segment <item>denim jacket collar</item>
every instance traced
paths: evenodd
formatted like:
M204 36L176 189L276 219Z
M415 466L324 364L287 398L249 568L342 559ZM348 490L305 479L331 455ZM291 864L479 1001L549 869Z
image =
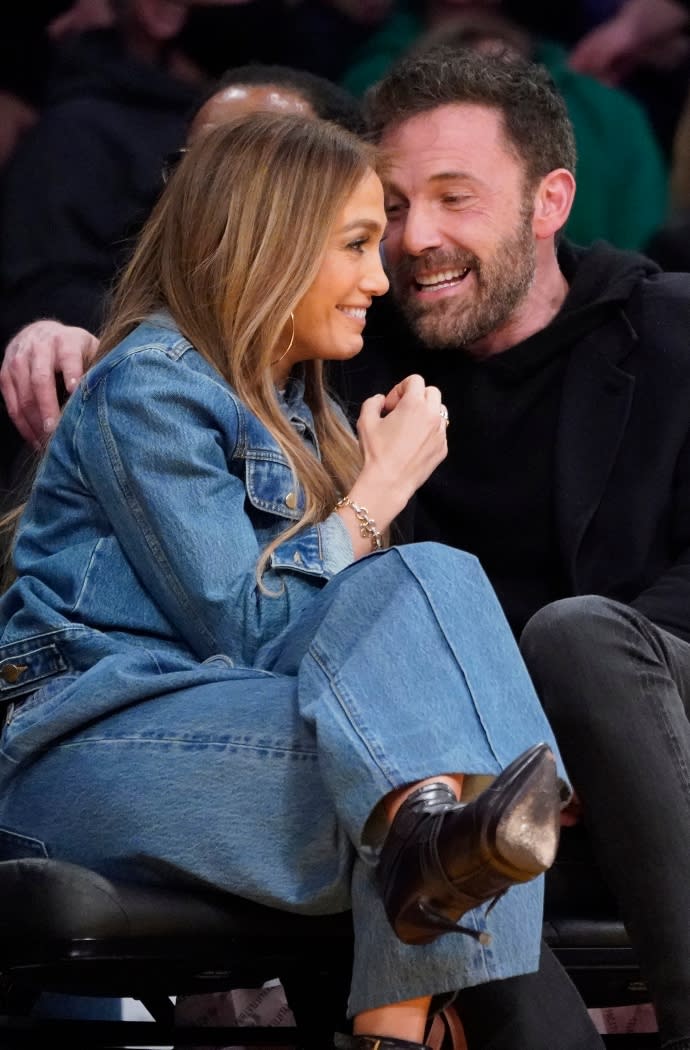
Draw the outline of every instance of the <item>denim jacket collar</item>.
M284 413L297 431L309 437L318 453L318 442L316 437L314 421L311 411L304 400L305 390L305 372L303 364L298 364L289 377L284 389L276 388L279 403ZM179 329L170 312L165 307L153 312L147 316L146 322L167 329L175 333L179 333Z

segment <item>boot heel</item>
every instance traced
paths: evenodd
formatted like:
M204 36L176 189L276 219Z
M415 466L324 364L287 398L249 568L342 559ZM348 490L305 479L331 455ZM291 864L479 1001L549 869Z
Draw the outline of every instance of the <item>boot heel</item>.
M442 933L458 933L466 935L486 946L491 943L491 935L485 931L480 931L454 923L434 908L432 902L420 897L395 918L394 929L400 940L407 944L424 945L432 942Z

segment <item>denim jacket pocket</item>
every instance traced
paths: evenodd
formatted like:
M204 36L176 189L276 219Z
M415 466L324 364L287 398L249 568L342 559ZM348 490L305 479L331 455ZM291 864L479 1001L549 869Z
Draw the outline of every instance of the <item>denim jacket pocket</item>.
M291 469L286 461L276 453L266 450L257 450L246 452L246 491L251 504L258 509L285 519L298 520L304 511L304 494L297 484Z
M44 680L64 673L70 668L56 641L53 634L28 637L21 641L0 646L0 700L9 700L36 690Z

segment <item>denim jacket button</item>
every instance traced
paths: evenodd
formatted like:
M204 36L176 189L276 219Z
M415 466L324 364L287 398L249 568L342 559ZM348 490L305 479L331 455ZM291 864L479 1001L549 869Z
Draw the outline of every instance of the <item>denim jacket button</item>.
M21 665L10 663L6 663L0 670L0 676L7 682L14 685L29 667L26 665Z
M287 493L284 499L285 504L288 508L292 510L296 508L297 504L297 497L295 492L291 491Z

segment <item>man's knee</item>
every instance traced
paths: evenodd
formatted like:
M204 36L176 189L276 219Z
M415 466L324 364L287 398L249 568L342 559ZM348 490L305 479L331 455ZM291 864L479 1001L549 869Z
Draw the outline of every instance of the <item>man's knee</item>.
M616 602L598 595L586 595L563 599L542 607L527 623L520 638L520 647L523 657L530 668L547 668L552 664L559 668L567 661L591 660L594 653L609 636L609 627L621 614L622 607Z
M543 706L562 744L559 734L577 728L578 735L590 731L593 737L601 730L606 734L622 719L627 719L640 691L634 687L639 680L640 669L647 670L653 659L663 659L655 635L655 628L631 607L601 596L588 595L561 600L544 607L527 623L520 640L521 652Z

